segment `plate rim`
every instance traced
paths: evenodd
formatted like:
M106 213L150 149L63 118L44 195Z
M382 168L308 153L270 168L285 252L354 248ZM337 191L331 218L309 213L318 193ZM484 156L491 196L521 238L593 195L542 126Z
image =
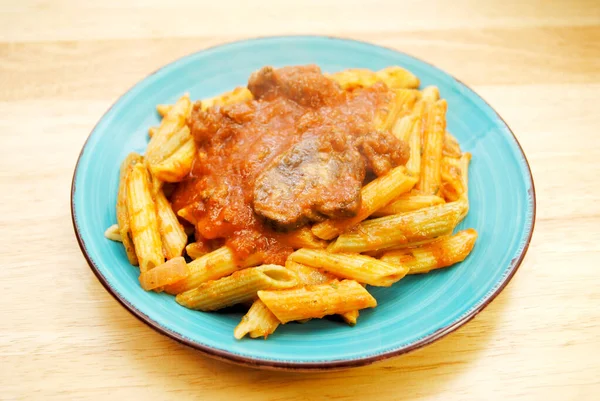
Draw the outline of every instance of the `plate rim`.
M535 186L533 176L529 162L518 139L508 124L489 103L469 86L451 74L426 61L400 50L356 39L327 35L276 35L274 36L260 36L224 42L198 50L175 59L165 64L136 82L114 101L95 124L83 145L75 165L71 186L71 215L74 232L81 251L92 271L106 290L126 309L141 321L159 333L189 347L199 351L209 357L243 366L265 369L312 372L337 370L368 365L380 361L405 354L430 344L453 332L470 321L491 303L506 287L518 270L528 250L535 227L537 207ZM76 180L81 159L92 136L98 126L121 99L139 84L164 69L182 60L210 50L230 45L267 40L276 40L279 39L325 39L343 42L353 42L398 53L439 70L467 89L487 106L504 125L515 141L525 166L527 174L525 181L529 181L528 195L531 201L526 203L531 209L531 224L527 227L529 231L518 253L511 261L504 276L494 290L486 294L480 303L455 321L408 345L377 354L359 358L312 362L277 360L249 357L232 352L211 347L192 340L154 320L140 310L112 287L96 263L90 256L85 243L80 233L75 207Z

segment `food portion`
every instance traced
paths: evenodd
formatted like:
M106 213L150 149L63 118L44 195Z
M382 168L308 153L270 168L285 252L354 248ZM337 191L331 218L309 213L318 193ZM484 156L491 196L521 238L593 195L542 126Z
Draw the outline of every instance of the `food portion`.
M140 267L140 282L143 289L171 293L182 306L202 311L212 311L243 303L250 309L234 332L235 338L269 336L282 324L337 314L350 325L356 325L360 310L378 305L366 286L390 286L408 274L419 274L453 265L465 259L473 248L478 233L471 229L451 234L468 212L468 166L472 155L462 152L457 140L445 130L447 105L435 86L418 90L419 78L399 67L389 67L380 71L350 70L324 75L316 65L275 68L266 66L249 76L248 85L212 98L193 102L186 94L173 105L157 105L157 110L162 117L161 126L149 128L150 141L145 155L130 154L121 165L116 224L104 233L109 239L122 242L130 263Z

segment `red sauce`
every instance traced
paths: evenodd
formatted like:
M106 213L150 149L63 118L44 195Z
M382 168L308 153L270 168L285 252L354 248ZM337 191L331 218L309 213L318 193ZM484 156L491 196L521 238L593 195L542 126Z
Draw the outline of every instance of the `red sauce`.
M327 135L333 130L343 131L355 136L363 135L373 130L373 119L378 108L388 103L391 95L384 84L377 84L372 87L350 93L341 91L335 86L326 93L319 93L325 104L306 104L302 105L279 94L271 95L267 99L255 100L243 103L211 108L204 113L196 107L188 123L200 149L190 177L176 186L171 200L175 211L193 204L193 214L196 219L196 235L205 239L222 238L241 260L258 251L263 254L266 263L284 263L292 248L281 241L280 236L271 226L254 213L252 205L254 181L261 172L279 155L305 135Z

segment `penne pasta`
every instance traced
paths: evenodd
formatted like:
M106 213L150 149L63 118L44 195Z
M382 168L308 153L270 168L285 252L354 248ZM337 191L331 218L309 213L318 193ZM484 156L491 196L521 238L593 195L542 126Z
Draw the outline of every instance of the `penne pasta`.
M404 266L408 268L408 274L417 274L426 273L432 270L449 266L462 261L467 257L473 248L477 237L477 232L473 229L467 229L424 246L416 248L386 252L381 256L381 260L391 264L400 265Z
M408 212L428 207L445 203L444 199L438 196L432 195L403 194L391 203L374 212L372 215L376 217L386 216Z
M439 90L437 86L428 86L421 91L421 99L426 102L435 102L439 100L440 100L440 95Z
M173 106L168 104L160 104L156 106L156 109L159 115L164 118L171 110Z
M211 252L211 250L207 245L205 242L197 242L199 241L188 244L185 248L186 252L186 254L193 260L194 260Z
M176 301L187 308L205 311L212 311L256 299L257 291L291 288L297 285L297 279L294 273L282 266L274 265L263 265L235 272L230 276L224 277L218 280L210 281L202 284L196 288L181 293L176 296Z
M391 131L396 122L399 118L410 114L417 100L417 91L406 89L396 89L393 94L387 107L383 107L378 110L375 117L374 124L375 129L383 131Z
M295 262L289 258L286 262L286 268L294 272L298 276L299 285L315 285L327 283L339 279L335 275ZM341 314L342 319L347 323L351 325L355 324L358 317L358 311L352 311Z
M153 135L147 147L145 158L146 163L150 166L156 165L164 160L173 153L178 148L176 145L184 142L185 136L185 131L181 132L185 125L186 120L190 114L192 105L188 95L184 95L175 103L163 119Z
M236 260L233 253L228 247L221 247L221 248L202 256L194 260L188 264L189 274L185 279L171 285L165 287L166 292L172 294L177 294L197 287L205 282L227 276L242 268L256 265L261 263L262 257L258 255L254 255L239 264Z
M240 339L249 334L251 338L263 337L265 339L276 330L280 323L276 316L272 313L260 299L256 299L248 311L244 316L234 330L234 336L236 339Z
M279 238L286 244L294 249L306 248L315 249L322 249L327 246L328 242L321 239L316 236L312 233L311 229L307 227L304 227L288 233L281 234Z
M422 148L422 128L425 103L421 101L415 108L413 116L413 123L410 128L406 141L408 142L410 152L408 160L406 164L407 172L418 179L420 178L422 157L421 158Z
M362 204L356 216L342 219L330 219L315 225L311 229L313 234L320 238L328 240L332 239L340 233L356 225L365 219L374 212L389 203L402 194L409 191L416 184L416 178L407 175L406 170L404 166L400 166L393 169L385 175L379 177L372 181L361 189Z
M343 280L320 285L277 291L270 291L264 290L258 291L258 296L261 300L277 318L281 323L314 318L321 318L326 315L346 313L361 309L376 307L377 301L369 294L365 288L355 281L351 280Z
M201 101L201 106L202 110L206 110L210 107L217 106L222 106L237 103L245 102L253 99L252 93L245 87L237 87L232 91L216 96L212 98L205 99Z
M452 157L443 157L441 165L441 180L442 178L440 193L447 201L454 201L458 200L464 191L461 175L460 160Z
M160 180L166 182L177 182L181 181L190 173L197 151L195 143L189 132L189 128L185 127L180 131L187 135L187 139L180 146L177 150L160 163L151 166L152 173Z
M166 285L172 284L185 278L189 273L184 257L176 257L152 269L140 274L139 279L142 288L147 291L160 288Z
M104 234L105 238L109 239L116 242L122 242L122 239L118 225L119 224L114 224L108 228L105 232Z
M421 165L420 180L416 187L422 194L431 195L436 195L440 189L441 179L440 169L443 144L446 126L446 119L445 117L447 106L446 100L441 100L434 103L429 103L426 121L423 126L423 152L421 160Z
M152 185L150 175L145 166L141 163L137 163L132 169L127 179L127 208L133 241L141 272L143 273L163 263L164 259L162 243L159 228L156 205L152 196Z
M419 79L413 74L409 71L403 68L396 66L392 66L383 69L375 73L377 79L382 81L390 88L406 88L415 89L419 87L420 83Z
M129 213L127 207L127 181L132 169L135 164L143 162L143 157L136 153L130 153L121 164L120 168L119 187L117 196L116 213L117 221L122 242L124 246L129 262L133 265L138 265L138 261L132 236L129 217Z
M462 152L460 146L457 140L453 135L446 131L444 137L444 141L442 155L448 157L461 158Z
M326 75L331 79L338 83L342 89L350 91L359 88L370 87L380 80L373 71L364 69L348 69L342 71Z
M389 286L403 278L409 270L400 266L391 265L374 258L365 255L345 253L333 253L323 250L317 250L301 249L289 255L289 260L303 264L312 267L324 270L339 277L355 280L359 282L375 286Z
M364 222L354 231L340 235L327 249L331 252L353 252L360 253L373 250L383 249L402 244L430 239L450 233L462 218L468 206L461 202L454 202L446 204L434 206L402 214L377 218Z
M392 133L395 137L404 141L409 142L410 133L413 128L413 126L417 120L417 115L409 115L398 119L395 123L392 129Z
M166 259L171 259L182 255L188 239L187 235L184 230L162 190L159 190L155 196L155 200L162 243L164 252Z
M150 127L148 130L148 134L151 139L154 136L158 129L157 127Z

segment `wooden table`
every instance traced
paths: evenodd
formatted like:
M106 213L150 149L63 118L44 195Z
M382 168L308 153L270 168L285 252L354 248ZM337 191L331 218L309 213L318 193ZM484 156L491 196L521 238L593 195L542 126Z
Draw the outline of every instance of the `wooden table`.
M600 395L600 116L600 4L596 1L423 1L419 2L310 0L294 2L261 1L244 3L233 0L170 2L161 0L47 1L3 1L0 7L0 183L3 196L0 205L0 239L2 246L0 278L0 399L170 399L312 400L325 397L343 400L476 400L499 399L544 400L597 400ZM469 324L436 343L407 355L363 368L326 374L298 374L252 370L214 361L151 330L123 309L104 289L88 267L74 237L69 208L71 176L81 147L99 117L125 90L157 68L181 56L220 43L247 37L303 33L345 36L396 48L435 64L469 84L499 111L516 133L531 163L539 201L536 228L529 251L518 273L502 294Z

